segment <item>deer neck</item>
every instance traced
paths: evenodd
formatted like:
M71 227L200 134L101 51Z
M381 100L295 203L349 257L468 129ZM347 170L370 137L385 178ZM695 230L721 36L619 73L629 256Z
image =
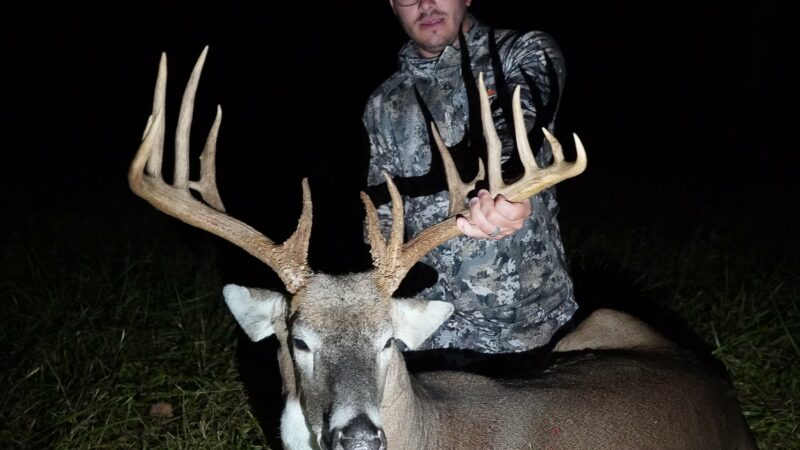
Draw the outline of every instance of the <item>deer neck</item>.
M389 448L428 448L432 437L430 427L436 421L428 420L427 416L429 411L423 398L419 396L412 377L408 371L401 352L395 351L389 364L386 377L381 412Z

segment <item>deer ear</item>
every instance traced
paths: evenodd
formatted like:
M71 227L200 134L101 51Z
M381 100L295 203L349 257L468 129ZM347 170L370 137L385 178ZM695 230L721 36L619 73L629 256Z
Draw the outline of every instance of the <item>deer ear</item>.
M285 320L286 303L282 294L265 289L248 288L228 283L223 289L223 295L228 306L233 315L250 339L255 342L275 334L275 325Z
M451 303L440 301L429 301L414 299L392 299L392 319L396 338L402 340L409 349L415 349L425 341L432 333L437 330L453 312L454 308Z

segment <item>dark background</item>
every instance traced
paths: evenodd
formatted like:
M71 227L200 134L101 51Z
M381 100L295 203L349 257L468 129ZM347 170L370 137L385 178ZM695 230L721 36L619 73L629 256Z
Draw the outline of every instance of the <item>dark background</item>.
M230 213L280 242L291 234L300 211L300 179L309 176L314 202L314 225L310 256L312 268L334 273L359 268L366 251L361 240L362 206L358 198L367 159L359 117L369 93L396 68L396 52L406 39L386 2L271 2L263 0L207 4L182 1L114 2L92 7L74 2L47 5L33 2L3 9L0 27L0 193L0 234L3 244L19 239L52 251L34 252L63 265L88 264L74 270L75 277L90 277L97 265L59 255L59 243L76 238L76 248L106 244L116 252L149 239L114 245L138 232L180 236L202 258L217 250L223 281L270 288L281 284L270 270L240 250L155 211L127 188L126 173L149 116L160 53L169 53L167 127L173 130L182 89L203 46L211 46L199 90L192 139L197 156L218 104L225 109L217 160L220 191ZM646 236L637 226L673 234L667 242L687 243L688 252L710 248L691 244L696 226L713 235L717 223L732 224L746 236L718 243L752 241L768 245L776 261L795 261L798 250L798 127L797 20L774 1L754 2L735 8L728 2L546 2L531 0L475 0L472 10L483 21L498 28L540 29L551 34L560 44L567 63L567 82L557 121L557 135L570 151L570 133L578 132L587 148L589 167L583 175L559 185L560 221L568 254L590 233L609 233L609 245L628 242L627 236ZM278 414L278 380L262 346L245 345L239 344L243 377L257 414ZM752 257L753 274L765 278L772 266ZM63 308L87 308L95 302L64 297ZM577 278L578 302L594 296L580 294L596 287ZM698 270L703 275L727 270L723 263ZM86 249L87 259L107 253ZM619 284L613 285L615 296L625 298ZM21 260L22 271L36 264ZM717 249L722 258L731 252Z
M300 207L300 178L309 176L315 205L311 258L313 267L329 271L349 270L357 259L362 209L357 193L363 179L366 160L360 117L366 97L396 67L396 53L405 38L386 2L258 2L204 5L190 2L133 2L95 7L72 4L28 6L6 15L2 32L2 178L6 195L2 208L5 224L15 228L63 210L78 210L101 218L113 209L151 211L126 189L126 172L149 115L159 56L163 50L169 55L168 128L174 127L180 96L194 61L206 44L210 51L200 85L192 139L198 153L219 103L224 111L218 159L220 191L230 213L280 241L291 233ZM565 216L589 223L621 214L656 214L661 221L678 225L720 216L740 217L796 214L798 149L796 87L797 30L775 1L732 7L725 2L683 3L597 2L476 1L471 10L485 22L498 28L541 29L559 41L568 65L567 83L557 123L557 136L568 146L571 132L579 133L588 150L589 168L583 176L563 184L559 193ZM794 240L790 230L775 239Z

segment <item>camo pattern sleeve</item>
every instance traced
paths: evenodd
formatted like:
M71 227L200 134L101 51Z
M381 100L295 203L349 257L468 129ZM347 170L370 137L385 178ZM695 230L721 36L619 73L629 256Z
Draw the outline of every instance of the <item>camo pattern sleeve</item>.
M551 129L564 81L564 65L560 50L549 36L541 32L522 33L490 29L476 22L465 36L468 51L448 46L438 58L426 59L419 56L412 44L406 44L400 52L400 69L375 91L366 105L363 121L370 138L370 162L367 184L374 187L384 183L382 172L387 172L396 180L403 195L407 238L448 217L448 198L444 175L431 151L429 122L435 122L445 142L455 153L466 152L483 138L479 123L473 120L478 111L468 92L474 86L478 73L484 72L497 129L503 136L505 160L515 146L510 132L510 94L515 86L520 86L528 131L544 126ZM547 344L552 336L573 314L576 308L572 282L568 274L557 220L558 206L553 188L531 198L533 212L521 230L501 240L480 240L462 236L440 245L420 261L436 270L439 278L417 295L421 298L450 301L456 307L453 315L421 348L459 348L491 353L524 351ZM391 222L388 204L377 207L381 223L386 230ZM553 158L546 144L536 154L537 161L545 166ZM469 73L461 69L465 57L469 64ZM495 73L502 76L501 83L495 83Z
M504 85L509 91L519 85L521 92L520 97L527 130L532 141L541 141L541 133L538 128L545 126L552 132L561 95L565 82L565 66L561 50L550 36L542 32L531 32L523 34L516 32L506 32L498 40L499 50L505 81ZM507 155L514 149L513 132L508 125L512 120L505 114L496 109L494 114L495 124ZM552 155L549 146L545 145L535 155L540 166L552 163ZM511 92L507 92L506 104L500 105L507 111L511 110ZM497 87L498 91L503 88L502 84ZM537 129L533 130L534 125L538 125Z

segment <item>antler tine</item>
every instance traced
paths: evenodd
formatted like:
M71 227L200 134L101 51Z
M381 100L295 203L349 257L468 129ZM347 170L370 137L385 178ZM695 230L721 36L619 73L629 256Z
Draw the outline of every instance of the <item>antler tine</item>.
M312 219L312 206L307 180L303 179L303 209L296 231L284 244L278 245L248 225L226 214L217 188L215 171L216 145L222 114L219 105L201 157L201 178L198 182L189 181L189 137L196 90L208 47L206 47L196 63L183 97L176 134L175 163L175 178L172 185L167 184L161 175L161 162L163 153L165 120L164 113L166 78L166 56L162 54L154 99L153 113L148 120L142 141L132 162L128 174L129 185L133 192L159 210L188 224L212 233L236 245L268 265L279 275L290 293L300 290L311 273L307 263L307 255ZM194 198L189 189L194 189L200 193L205 203Z
M544 128L543 131L553 151L554 163L547 168L539 168L534 159L527 137L520 101L520 87L516 88L513 97L513 119L520 156L525 172L522 178L509 186L503 182L500 164L501 143L495 129L483 77L481 72L479 90L482 122L487 143L487 170L490 188L493 195L501 194L510 201L520 202L559 182L582 173L587 163L585 150L579 138L574 134L577 156L575 163L565 162L560 143ZM392 294L407 272L417 261L435 247L462 234L456 225L457 215L453 214L455 204L462 205L467 192L474 187L462 183L451 157L434 125L433 136L442 157L450 191L450 217L420 232L401 247L398 255L393 252L396 242L387 249L380 232L377 215L373 204L366 194L361 194L367 210L367 225L372 247L373 261L379 276L379 283ZM401 198L389 176L384 174L392 197L393 230L397 223L403 221ZM457 214L468 219L470 214L465 206ZM483 176L483 168L481 164L479 178ZM392 242L398 236L393 231Z
M189 181L188 187L200 193L204 201L219 211L224 212L225 208L219 194L216 182L216 144L222 117L222 107L218 105L215 120L209 133L203 151L200 156L201 166L201 173L199 182Z
M183 94L176 131L175 142L175 148L174 183L175 188L182 189L188 187L189 167L189 155L190 133L193 115L195 97L197 88L208 50L208 46L206 46L201 53L192 71L188 82Z
M384 172L384 176L390 193L392 204L392 224L389 237L387 242L382 235L376 209L372 201L366 193L361 192L361 197L366 209L366 224L368 236L370 242L372 259L378 275L378 284L382 289L390 294L395 291L405 274L402 270L402 251L404 228L404 215L402 199L396 186L389 175Z
M159 68L153 101L152 112L148 119L145 131L145 136L150 130L150 128L157 125L159 130L154 138L154 147L147 161L147 174L150 176L156 176L161 177L161 171L163 155L164 127L165 107L166 79L167 75L166 53L162 53L159 63Z
M487 150L488 180L490 193L495 194L505 186L503 181L501 169L501 156L502 144L498 136L491 113L488 95L485 85L483 71L479 75L479 93L481 118Z
M366 226L371 248L371 254L377 277L378 284L388 295L395 291L410 268L423 256L438 245L460 235L460 231L455 224L456 216L452 216L444 221L426 229L406 243L402 245L404 213L403 215L402 199L396 186L389 175L384 174L390 192L392 204L392 228L388 246L382 235L376 209L372 201L366 193L361 192L361 198L366 208Z
M464 202L469 192L475 188L476 183L484 178L485 172L483 161L478 159L479 168L476 176L470 183L463 183L450 153L442 139L435 124L432 121L431 128L433 137L442 159L450 196L449 201L449 214L455 214L464 209Z
M577 135L573 133L576 149L576 160L571 163L566 162L563 153L561 144L546 128L542 128L543 133L551 147L554 161L549 167L540 168L534 158L525 130L524 120L520 98L520 87L516 86L513 96L513 117L520 158L524 168L524 173L523 177L511 185L505 186L497 192L511 201L518 202L528 198L564 180L578 175L584 171L587 165L587 159L584 146Z
M516 141L518 148L518 153L524 169L524 174L538 169L538 165L535 160L533 151L527 136L527 130L524 124L524 118L522 110L520 97L521 87L517 86L514 91L512 99L512 109L514 124ZM563 160L563 153L560 152L560 145L559 150L560 159L556 156L556 160ZM553 149L554 155L557 150Z
M129 168L128 177L129 185L136 194L145 199L144 194L149 195L145 189L145 183L149 182L160 186L163 182L161 171L163 156L165 120L165 95L167 71L166 54L162 52L159 64L159 68L154 95L152 111L147 121L141 143Z

